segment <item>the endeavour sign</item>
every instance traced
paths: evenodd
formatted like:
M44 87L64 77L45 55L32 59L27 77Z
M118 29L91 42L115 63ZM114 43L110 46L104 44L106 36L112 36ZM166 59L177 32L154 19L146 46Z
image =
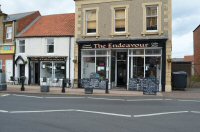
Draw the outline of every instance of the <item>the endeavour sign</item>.
M114 43L100 44L84 44L82 45L82 49L89 49L93 48L98 49L102 49L107 48L111 49L116 48L140 48L155 47L159 47L159 43L157 42L154 42L150 43L117 43L119 44Z

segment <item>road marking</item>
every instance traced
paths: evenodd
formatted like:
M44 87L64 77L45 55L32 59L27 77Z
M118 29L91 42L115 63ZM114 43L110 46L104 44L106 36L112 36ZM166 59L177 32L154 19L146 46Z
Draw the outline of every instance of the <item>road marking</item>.
M186 100L178 99L178 101L187 102L200 102L200 100Z
M61 110L47 110L33 111L10 111L9 113L15 114L26 113L44 113L57 112L70 112L75 110L73 109L65 109Z
M125 101L125 99L117 99L105 98L100 98L88 97L88 99L101 100L106 100L119 101Z
M174 114L187 113L190 111L176 111L174 112L169 112L157 113L147 114L137 115L133 115L133 117L147 117L154 116L163 115Z
M191 113L200 114L200 111L190 111Z
M142 101L163 101L165 99L137 99L133 100L127 100L125 101L132 102L136 102L139 101L137 102Z
M8 113L8 111L2 110L0 110L0 113Z
M43 98L45 97L33 96L23 95L13 94L13 96L25 97L32 98Z
M3 97L9 96L11 94L2 94L4 95L0 95Z
M80 110L76 110L74 111L80 112L89 113L98 114L107 115L114 116L125 117L129 117L129 118L133 116L129 115L121 114L112 113L102 112L94 111Z
M44 98L51 99L82 99L87 97L46 97Z

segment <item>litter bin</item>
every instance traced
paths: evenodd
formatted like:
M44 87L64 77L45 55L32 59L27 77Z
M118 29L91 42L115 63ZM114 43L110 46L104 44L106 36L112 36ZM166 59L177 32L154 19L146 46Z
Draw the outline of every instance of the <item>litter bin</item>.
M187 73L183 71L179 71L181 72L173 72L172 77L172 86L173 90L185 90L185 89L187 86Z

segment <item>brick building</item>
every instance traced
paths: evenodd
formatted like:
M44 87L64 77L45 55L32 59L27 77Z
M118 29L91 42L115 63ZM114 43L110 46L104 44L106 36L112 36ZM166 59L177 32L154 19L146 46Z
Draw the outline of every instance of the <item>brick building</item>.
M195 72L194 70L195 75L200 75L200 24L193 32L194 47L194 66Z
M0 8L0 69L4 72L6 73L6 78L7 82L9 80L11 76L15 76L14 66L15 50L15 36L28 26L31 22L37 19L40 15L39 11L30 12L14 14L8 15L2 12Z

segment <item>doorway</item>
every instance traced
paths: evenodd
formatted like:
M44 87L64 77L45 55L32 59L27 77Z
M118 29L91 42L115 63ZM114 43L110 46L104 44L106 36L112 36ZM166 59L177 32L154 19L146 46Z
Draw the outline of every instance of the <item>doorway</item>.
M127 82L127 52L117 52L117 87L125 87Z
M35 63L35 73L34 78L35 76L34 81L35 79L35 84L39 84L39 80L40 74L39 76L40 71L38 70L40 70L39 63Z

